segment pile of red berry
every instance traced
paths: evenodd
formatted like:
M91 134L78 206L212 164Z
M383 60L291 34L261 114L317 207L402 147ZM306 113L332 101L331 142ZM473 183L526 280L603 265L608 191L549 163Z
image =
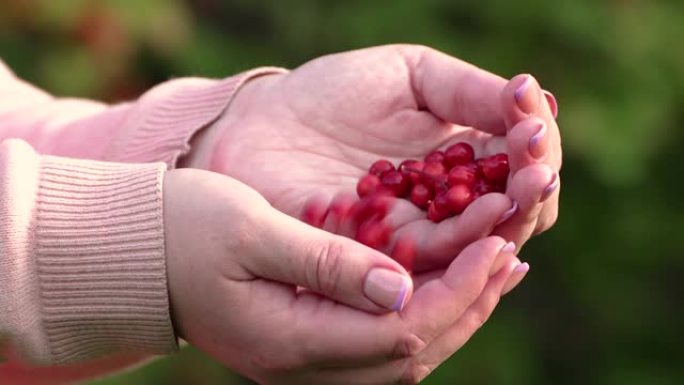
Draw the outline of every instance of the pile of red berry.
M434 222L439 222L451 216L461 214L467 206L480 196L492 192L504 192L509 172L508 157L504 152L475 160L473 147L464 142L459 142L442 151L436 150L428 153L422 161L413 159L405 160L396 167L388 160L378 160L370 166L369 173L360 179L357 185L357 194L362 198L387 195L407 199L420 208L427 211L427 217Z

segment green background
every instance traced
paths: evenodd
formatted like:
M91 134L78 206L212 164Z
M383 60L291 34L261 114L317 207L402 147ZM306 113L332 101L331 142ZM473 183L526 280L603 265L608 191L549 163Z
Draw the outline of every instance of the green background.
M401 42L427 44L506 77L525 72L533 73L545 88L554 91L560 106L559 120L564 142L563 188L559 221L552 230L528 243L520 257L533 267L525 282L501 303L490 322L462 349L424 381L428 384L684 384L684 333L680 332L684 310L683 202L681 192L684 167L680 151L684 144L684 1L612 0L608 1L410 0L379 1L149 0L92 1L4 0L0 5L0 55L19 75L57 95L82 96L112 101L132 98L160 81L177 76L224 76L259 65L295 66L323 54L379 44ZM240 384L249 383L192 348L133 372L93 384Z

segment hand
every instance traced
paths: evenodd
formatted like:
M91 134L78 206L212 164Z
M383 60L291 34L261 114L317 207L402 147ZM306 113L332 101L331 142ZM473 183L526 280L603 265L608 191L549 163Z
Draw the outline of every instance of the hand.
M392 288L407 275L397 263L377 252L353 241L304 224L272 208L256 192L229 178L195 170L177 170L167 174L164 193L169 285L174 324L180 336L226 365L263 384L325 383L330 384L371 383L375 384L416 383L462 346L488 318L502 294L520 282L526 271L503 239L492 236L468 246L445 271L416 275L405 291L409 293L414 283L417 288L410 302L402 301L405 305L401 311L381 315L355 309L345 304L381 313L387 309L369 301L365 292L373 269L382 268L400 276L399 281L389 280L387 285L371 283L381 294L398 293Z
M357 180L374 160L384 158L397 162L406 158L420 158L431 150L460 141L467 141L475 147L477 157L506 151L510 143L529 143L529 130L507 130L513 121L504 119L504 113L512 108L509 100L501 98L508 81L473 66L425 47L396 45L372 48L323 57L307 63L288 74L262 77L251 81L240 91L227 112L216 124L197 138L194 152L186 164L192 167L206 168L232 176L255 188L277 208L298 217L305 203L318 194L329 201L341 194L353 194ZM556 168L552 161L560 157L559 141L544 137L538 151L542 152L540 164L513 161L508 194L489 194L477 200L461 215L436 224L424 219L426 214L401 199L387 220L396 230L396 237L408 236L416 240L418 257L414 269L421 270L445 267L462 248L496 230L521 246L532 233L542 231L550 226L557 211L556 197L542 204L538 203ZM514 146L507 151L515 160L525 157L512 151L528 151L527 147ZM499 229L496 224L512 215L512 224ZM558 127L547 124L547 136L551 136Z

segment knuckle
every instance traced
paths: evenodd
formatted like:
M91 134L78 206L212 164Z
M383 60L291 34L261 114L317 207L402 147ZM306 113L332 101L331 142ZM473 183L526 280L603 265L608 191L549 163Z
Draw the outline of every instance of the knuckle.
M315 259L311 265L312 269L308 279L312 289L328 295L334 297L339 288L344 269L344 247L341 242L333 240L328 240L315 246L315 251L311 254Z
M427 343L414 332L406 331L399 337L394 349L391 355L390 359L398 359L410 357L414 357L423 350L427 347Z
M432 369L428 366L421 362L416 360L411 360L408 365L403 374L399 383L403 385L417 385L431 373Z

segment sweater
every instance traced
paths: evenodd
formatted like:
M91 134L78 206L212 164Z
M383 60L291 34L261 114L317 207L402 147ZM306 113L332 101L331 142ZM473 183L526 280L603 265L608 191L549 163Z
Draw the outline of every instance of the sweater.
M10 361L0 364L0 383L25 384L68 383L101 375L136 363L148 356L173 353L178 347L170 317L164 248L162 186L164 170L176 167L179 159L190 151L191 138L225 112L240 86L254 77L284 71L276 68L261 68L223 79L180 78L158 85L135 101L113 105L78 99L56 98L19 79L0 60L0 352Z

